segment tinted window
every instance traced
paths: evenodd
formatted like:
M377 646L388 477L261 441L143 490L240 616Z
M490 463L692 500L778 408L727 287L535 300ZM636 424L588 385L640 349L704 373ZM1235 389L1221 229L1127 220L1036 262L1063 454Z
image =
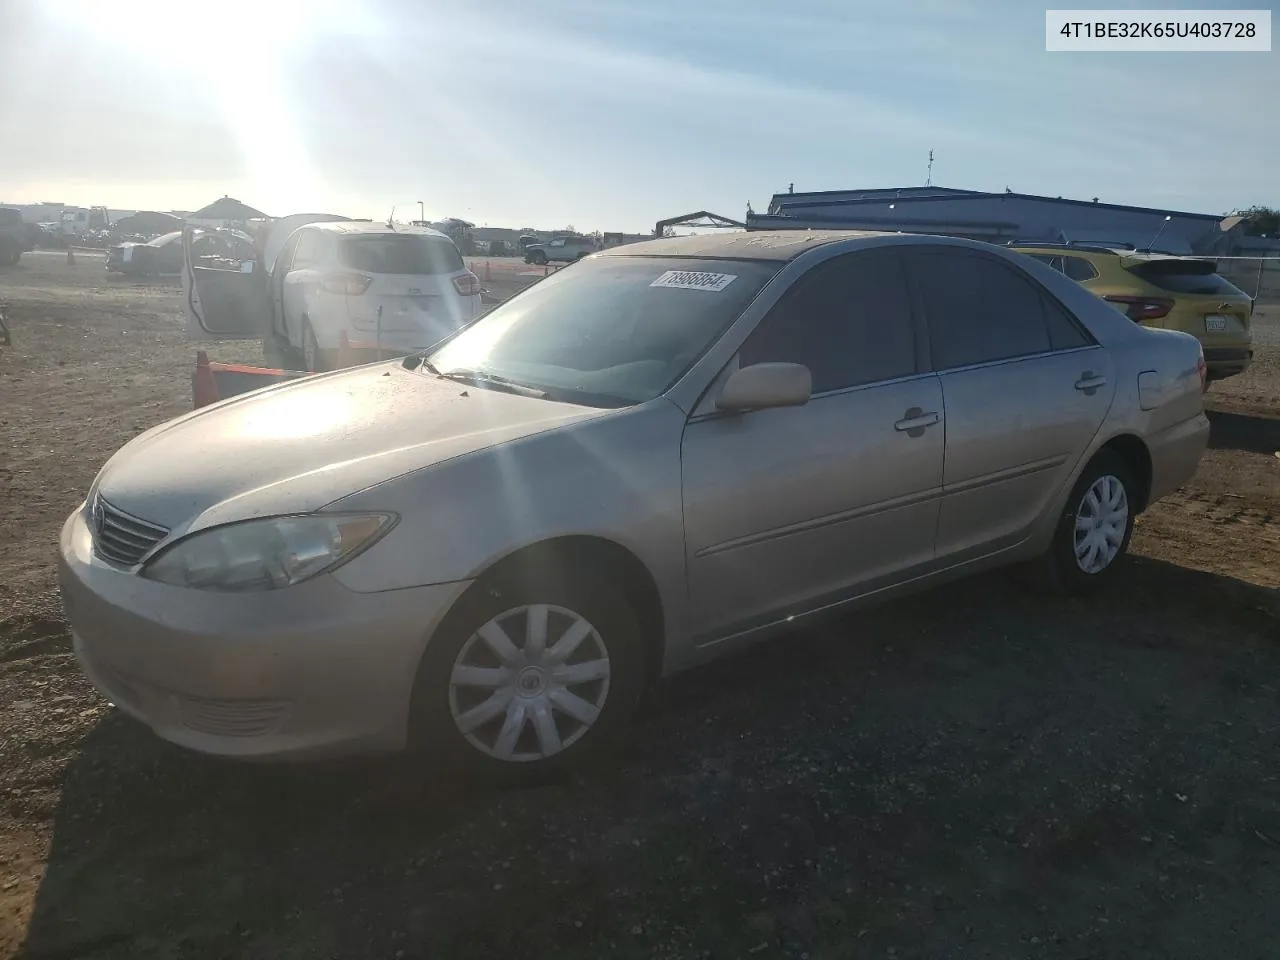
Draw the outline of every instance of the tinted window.
M443 374L480 371L548 392L551 399L605 406L644 402L666 391L723 333L780 267L775 262L608 256L580 262L571 269L552 274L489 312L443 345L428 361Z
M852 254L823 263L802 277L753 332L740 350L740 363L789 362L804 364L811 370L814 393L905 376L916 372L915 341L909 297L901 263L897 256Z
M1213 261L1178 260L1165 260L1147 263L1131 269L1133 273L1163 290L1174 293L1228 296L1245 296L1241 290L1216 273Z
M1048 329L1052 349L1057 350L1070 349L1089 345L1094 341L1083 332L1078 323L1064 308L1046 294L1042 294L1042 304Z
M1046 328L1042 292L1011 267L983 256L957 252L943 251L917 254L913 259L913 270L926 309L934 367L939 370L1045 352L1050 349L1050 337Z
M1080 257L1066 256L1061 258L1063 266L1060 268L1070 279L1080 282L1086 281L1094 278L1098 275L1097 271L1089 261Z
M461 256L453 242L445 238L408 234L385 234L344 238L339 244L339 258L343 265L372 273L393 274L446 274L459 272L465 269Z
M1064 272L1063 257L1057 255L1033 254L1028 254L1031 258L1044 264L1059 272Z

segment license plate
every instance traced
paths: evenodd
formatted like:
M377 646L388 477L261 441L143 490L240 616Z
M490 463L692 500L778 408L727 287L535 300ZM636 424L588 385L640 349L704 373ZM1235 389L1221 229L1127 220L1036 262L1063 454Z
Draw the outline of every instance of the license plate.
M1226 330L1227 326L1227 318L1222 315L1207 315L1205 318L1205 328L1207 332L1222 332Z

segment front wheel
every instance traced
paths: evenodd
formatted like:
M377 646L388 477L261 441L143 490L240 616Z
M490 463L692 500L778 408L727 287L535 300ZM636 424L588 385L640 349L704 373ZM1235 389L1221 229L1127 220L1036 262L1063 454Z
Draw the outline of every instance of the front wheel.
M1087 593L1104 586L1115 574L1127 552L1135 520L1136 488L1132 471L1122 457L1110 452L1103 452L1094 458L1084 470L1072 491L1058 525L1050 549L1042 561L1050 583L1060 592L1076 595Z
M413 702L413 733L416 744L431 753L485 775L508 779L530 777L576 763L630 717L644 685L644 659L635 614L617 590L584 574L567 580L544 576L513 585L476 584L430 643L420 667Z
M548 261L547 255L541 251L534 251L530 256L530 261L535 265L545 265Z

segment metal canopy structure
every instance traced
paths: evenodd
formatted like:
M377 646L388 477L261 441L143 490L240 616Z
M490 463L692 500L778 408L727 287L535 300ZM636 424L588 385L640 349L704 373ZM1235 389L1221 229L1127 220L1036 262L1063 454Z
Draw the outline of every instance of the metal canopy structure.
M660 238L664 235L664 231L670 227L722 228L745 229L747 224L704 210L658 221L655 225L654 236Z

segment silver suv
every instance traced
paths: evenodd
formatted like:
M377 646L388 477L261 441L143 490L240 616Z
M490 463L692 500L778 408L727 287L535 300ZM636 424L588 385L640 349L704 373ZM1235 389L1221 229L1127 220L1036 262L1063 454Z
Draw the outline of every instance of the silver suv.
M570 262L575 261L594 252L596 248L593 240L588 237L560 237L544 243L530 244L525 251L525 262L540 265L553 261Z

